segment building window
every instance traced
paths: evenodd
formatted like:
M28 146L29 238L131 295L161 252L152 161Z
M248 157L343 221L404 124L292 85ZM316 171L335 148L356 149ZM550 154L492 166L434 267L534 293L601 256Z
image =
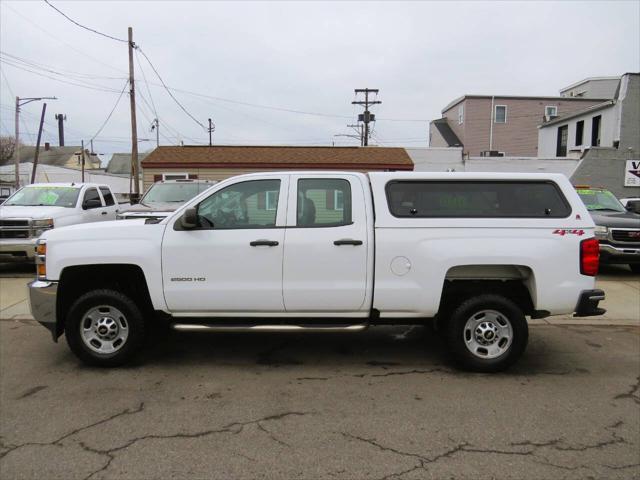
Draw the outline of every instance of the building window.
M458 109L458 124L463 124L464 120L464 105L460 105Z
M556 157L565 157L567 153L568 128L568 125L565 125L558 128L557 144Z
M494 120L495 123L506 123L507 115L507 106L505 105L496 105L495 107Z
M580 146L583 144L584 122L583 120L576 122L576 126L575 137L576 138L575 143L576 146Z
M265 209L268 210L276 210L277 208L278 201L279 191L275 190L276 191L267 191L266 194Z
M600 146L601 140L601 115L592 118L592 133L591 146Z
M557 115L557 106L545 106L545 117L549 118L552 117L556 117Z
M178 180L189 179L189 174L187 173L163 173L162 176L162 180Z

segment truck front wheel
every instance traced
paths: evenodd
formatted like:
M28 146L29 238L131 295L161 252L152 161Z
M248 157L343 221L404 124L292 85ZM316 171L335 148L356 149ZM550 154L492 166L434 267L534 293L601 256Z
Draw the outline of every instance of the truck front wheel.
M70 309L65 324L65 335L70 349L86 364L95 366L112 367L121 365L129 360L140 348L144 335L144 319L138 307L129 297L117 291L106 289L101 289L88 292L76 300Z
M452 313L447 324L447 344L457 364L464 369L480 372L495 372L504 370L514 363L524 353L528 339L528 328L525 316L520 308L512 301L500 295L490 294L485 294L469 298L457 307Z

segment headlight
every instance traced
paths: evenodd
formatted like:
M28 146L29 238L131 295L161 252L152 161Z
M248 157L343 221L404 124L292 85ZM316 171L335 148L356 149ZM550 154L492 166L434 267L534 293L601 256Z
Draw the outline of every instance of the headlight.
M32 224L33 224L34 227L43 229L46 228L53 228L54 224L54 223L53 219L49 218L47 219L41 219L33 220Z
M608 234L608 227L597 225L595 227L595 236L598 238L607 238Z

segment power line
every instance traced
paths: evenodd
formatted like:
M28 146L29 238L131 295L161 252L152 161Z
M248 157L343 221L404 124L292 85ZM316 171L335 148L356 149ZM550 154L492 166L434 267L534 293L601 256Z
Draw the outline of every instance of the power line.
M175 102L190 118L204 129L206 129L205 125L198 120L179 102L167 86L155 67L150 60L143 50L138 46L136 47L144 57L147 61L167 92Z
M44 2L68 20L79 27L94 33L113 40L125 43L128 43L128 40L120 39L104 33L98 31L89 27L85 26L74 20L68 16L60 10L51 4L48 0L44 0Z
M158 117L157 112L157 110L154 102L153 99L149 85L149 82L148 82L140 61L139 59L138 50L136 49L135 51L137 63L142 74L153 109L153 113L155 114L156 118Z
M118 105L120 100L122 97L129 83L127 79L124 85L112 109L101 126L96 133L91 139L90 141L93 141L100 133L106 125L107 124Z

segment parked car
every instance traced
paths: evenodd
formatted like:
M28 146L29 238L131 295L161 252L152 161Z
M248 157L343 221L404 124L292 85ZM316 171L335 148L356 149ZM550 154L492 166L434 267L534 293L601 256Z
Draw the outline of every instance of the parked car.
M576 186L577 191L592 217L596 225L595 234L600 243L600 255L602 264L628 264L634 273L640 273L640 215L625 208L613 193L603 188L597 188L586 186Z
M26 186L18 190L0 206L0 261L13 260L34 260L36 239L44 232L50 229L69 225L110 220L115 220L119 205L108 185L87 183L41 183Z
M528 339L527 315L533 318L572 313L579 317L604 314L598 304L606 295L594 287L598 264L598 242L594 237L594 223L566 177L558 174L441 173L264 172L230 178L201 193L159 223L128 221L50 230L38 242L38 278L29 285L32 315L57 338L64 332L71 350L85 363L112 367L126 362L141 346L144 337L167 321L177 331L263 331L356 332L377 324L422 324L434 318L458 364L472 370L491 372L505 369L523 355Z
M146 192L141 199L139 203L122 210L118 215L117 219L141 219L139 218L152 219L158 221L164 218L174 211L187 201L210 187L216 183L216 181L188 179L181 179L177 180L165 180L154 183Z

